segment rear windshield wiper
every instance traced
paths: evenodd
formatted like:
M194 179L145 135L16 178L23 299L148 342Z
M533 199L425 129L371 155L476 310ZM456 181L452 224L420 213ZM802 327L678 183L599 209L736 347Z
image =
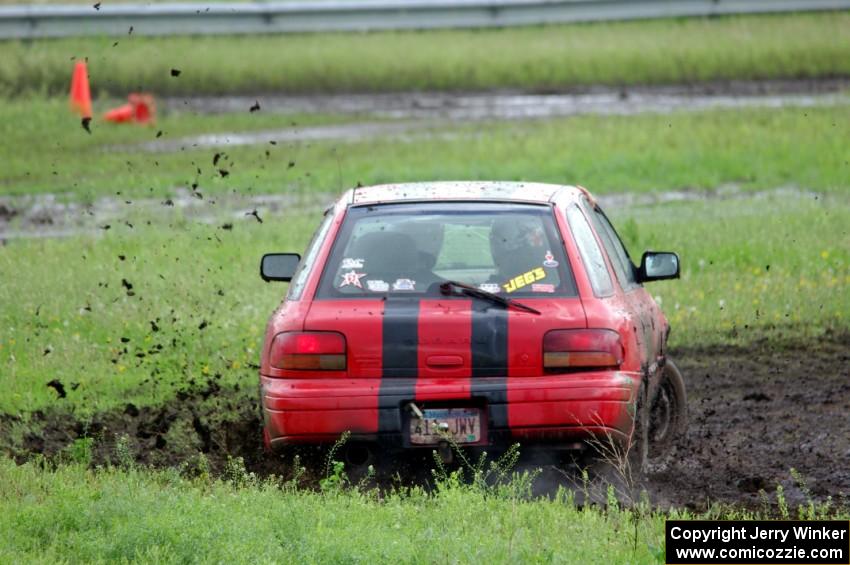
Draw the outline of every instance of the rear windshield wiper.
M470 285L455 281L447 281L440 284L440 292L444 295L451 295L453 288L460 290L461 294L486 300L503 306L507 308L511 307L540 316L541 312L531 307L511 299L505 298Z

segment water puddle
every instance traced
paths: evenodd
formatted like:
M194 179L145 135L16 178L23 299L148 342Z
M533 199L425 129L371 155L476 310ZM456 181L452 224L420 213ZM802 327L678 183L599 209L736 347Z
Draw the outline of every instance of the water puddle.
M94 235L105 233L115 224L148 222L158 225L165 225L176 220L206 224L229 223L244 221L256 222L267 217L279 217L291 213L303 214L320 213L337 195L323 193L301 194L282 193L278 194L250 195L232 193L205 198L185 188L178 188L170 198L123 199L112 197L102 197L88 204L65 200L62 195L48 194L14 197L0 197L0 240L69 237L88 233Z
M125 199L113 197L102 197L90 203L83 203L65 199L65 195L50 194L0 197L0 240L70 237L85 234L103 234L115 224L149 222L156 225L167 225L176 220L209 224L220 224L244 221L257 222L257 216L263 219L278 219L288 214L318 214L337 197L338 193L281 193L256 195L231 193L204 198L186 188L178 188L170 198L157 198ZM728 185L710 191L694 190L667 191L652 193L621 192L598 195L597 200L607 210L644 208L648 209L661 204L680 202L705 202L723 200L757 200L771 198L807 198L824 197L818 193L791 187L784 187L763 191L746 191L735 185Z
M164 100L165 107L174 111L189 111L197 113L231 113L246 112L257 101L265 113L310 113L358 115L400 119L514 119L577 115L590 113L628 115L646 112L667 112L686 109L697 110L719 107L733 107L831 104L838 100L847 103L850 90L850 79L811 81L745 81L686 86L643 86L623 88L591 87L558 93L532 93L512 91L467 93L433 92L416 92L381 94L352 94L297 96L287 95L174 98Z
M314 126L250 132L227 132L219 134L207 134L168 140L148 142L134 147L150 152L172 152L202 148L223 147L276 143L286 143L320 141L354 142L366 139L379 138L390 138L395 139L412 138L417 132L421 134L445 124L434 122L361 122L347 124Z
M290 96L236 96L216 98L208 97L164 100L164 106L172 110L205 113L245 112L256 102L261 103L262 111L273 113L327 113L359 116L363 121L348 124L269 130L248 133L230 132L150 142L140 146L143 150L158 152L279 142L326 141L354 142L373 138L411 139L425 135L451 135L446 131L454 124L506 120L528 120L587 115L634 115L646 113L694 112L722 108L754 108L807 107L850 104L850 81L842 80L817 81L746 82L684 87L593 88L573 93L539 94L508 92L466 93L414 93Z

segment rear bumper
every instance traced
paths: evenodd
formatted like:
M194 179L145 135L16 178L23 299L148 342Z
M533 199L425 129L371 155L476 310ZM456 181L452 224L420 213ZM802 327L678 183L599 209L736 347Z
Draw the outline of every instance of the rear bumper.
M406 405L413 400L421 407L454 405L482 407L487 415L488 445L517 441L528 443L554 444L580 440L595 435L610 435L621 438L631 433L633 406L640 381L639 374L614 371L602 371L576 374L533 377L443 378L425 379L283 379L260 376L266 436L272 446L334 442L345 431L351 432L353 440L375 441L394 447L405 447Z

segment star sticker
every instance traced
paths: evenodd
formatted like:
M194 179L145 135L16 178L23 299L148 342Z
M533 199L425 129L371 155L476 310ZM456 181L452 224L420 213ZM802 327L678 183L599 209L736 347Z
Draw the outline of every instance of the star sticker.
M346 286L352 285L362 289L363 288L360 279L366 276L366 273L358 273L352 270L347 273L342 274L343 280L341 284L340 283L340 288Z

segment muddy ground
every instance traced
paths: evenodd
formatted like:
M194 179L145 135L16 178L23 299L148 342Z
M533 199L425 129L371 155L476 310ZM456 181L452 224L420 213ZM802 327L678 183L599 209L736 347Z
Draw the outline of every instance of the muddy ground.
M296 214L318 214L335 201L337 194L315 192L299 194L282 193L272 194L229 193L200 197L188 187L177 187L169 198L135 198L131 200L113 196L102 196L90 202L82 202L65 198L60 194L42 194L11 196L0 196L0 246L7 240L41 238L70 237L83 234L96 235L105 233L103 226L126 222L168 225L177 220L189 220L196 223L215 224L244 222L255 222L254 210L263 218L278 218ZM727 184L712 190L678 190L646 193L622 192L598 195L597 199L605 209L630 208L674 202L709 202L723 200L754 200L772 198L817 199L830 200L831 195L793 187L780 187L758 192L743 190L739 185Z
M541 118L579 114L630 115L646 112L668 112L676 110L702 110L714 107L774 106L787 104L816 105L838 98L834 95L850 91L850 78L831 78L807 79L719 81L672 85L639 85L626 87L584 86L555 90L503 90L456 92L421 92L317 94L306 96L256 93L248 96L213 96L164 98L161 103L166 112L190 112L209 114L247 111L252 105L259 104L265 113L325 113L403 119L427 118L456 120Z
M773 347L763 344L741 347L726 346L675 351L675 358L686 379L689 404L689 431L665 465L660 465L649 477L648 489L656 503L684 505L700 509L715 501L756 505L759 501L759 489L772 494L781 483L790 502L801 502L807 497L806 488L814 499L850 497L850 335L844 333L815 344L788 343ZM793 467L806 484L803 489L791 477Z
M259 95L250 97L238 96L166 99L163 104L167 111L201 113L243 112L257 103L268 113L327 113L353 116L357 119L351 123L312 126L248 132L222 132L172 139L161 139L134 146L123 146L116 149L163 152L274 143L291 143L321 141L354 142L370 139L414 140L423 137L455 137L455 125L485 121L541 120L581 115L628 116L649 113L694 112L725 108L746 108L813 107L848 103L847 91L850 83L847 79L824 79L815 81L744 81L686 86L650 86L625 88L595 87L562 92L537 92L507 91L458 93L426 92L300 96Z
M775 489L780 483L792 505L811 499L822 501L829 497L846 504L850 495L850 334L829 336L818 343L770 345L758 342L748 347L728 346L673 350L688 385L690 430L666 461L655 461L644 484L653 503L663 507L675 505L702 511L715 501L762 508L765 496L775 504ZM55 460L70 457L69 445L81 437L93 437L93 464L119 463L116 438L126 434L130 451L138 463L158 467L183 465L188 473L198 469L198 453L203 453L214 473L223 469L229 455L243 457L248 469L262 475L292 473L289 462L263 454L255 394L221 386L213 379L180 392L177 398L161 407L138 407L131 405L85 420L74 418L58 402L55 409L31 414L27 420L0 414L0 449L22 462L39 453ZM575 484L575 476L545 467L535 490L540 493ZM321 468L308 475L307 486L319 476ZM796 469L803 484L792 477L791 469ZM423 475L408 469L409 475Z

